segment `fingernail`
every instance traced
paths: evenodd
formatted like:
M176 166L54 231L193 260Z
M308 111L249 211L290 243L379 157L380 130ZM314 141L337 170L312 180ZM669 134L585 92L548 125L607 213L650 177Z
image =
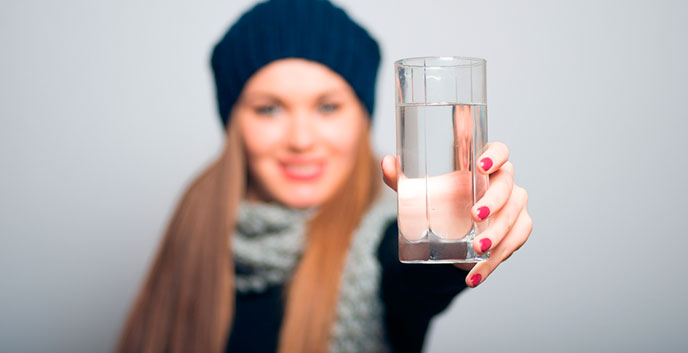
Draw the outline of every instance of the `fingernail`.
M489 170L492 166L493 165L493 161L488 157L484 158L480 161L480 167L485 171Z
M484 219L489 216L490 212L490 210L487 206L483 206L479 208L478 207L477 214L478 216L481 220Z
M479 241L480 243L481 252L484 252L490 248L492 244L490 239L488 238L484 238Z
M476 287L480 282L482 278L481 274L479 273L474 275L470 278L470 281L472 285L472 287Z

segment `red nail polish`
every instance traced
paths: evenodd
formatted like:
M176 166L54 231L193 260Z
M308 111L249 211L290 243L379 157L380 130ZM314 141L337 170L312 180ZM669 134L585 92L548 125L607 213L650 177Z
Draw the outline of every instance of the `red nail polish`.
M470 279L470 281L473 287L476 287L480 282L482 278L481 274L480 273L473 275Z
M488 157L484 158L480 161L480 167L485 171L489 170L493 165L493 161Z
M490 248L492 244L490 239L488 238L484 238L479 241L480 244L481 252L484 252Z
M490 212L490 210L487 206L483 206L479 208L478 207L477 214L480 219L484 219L489 216Z

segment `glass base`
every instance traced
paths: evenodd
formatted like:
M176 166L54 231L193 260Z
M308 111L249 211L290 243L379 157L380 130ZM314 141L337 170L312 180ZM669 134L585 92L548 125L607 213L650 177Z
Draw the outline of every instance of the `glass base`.
M441 238L431 231L428 231L425 236L417 241L410 242L405 239L403 235L399 232L399 260L403 263L419 263L428 264L451 263L475 263L489 259L489 252L482 255L477 254L473 248L472 243L475 236L475 231L471 229L471 232L463 238L454 240L449 240Z

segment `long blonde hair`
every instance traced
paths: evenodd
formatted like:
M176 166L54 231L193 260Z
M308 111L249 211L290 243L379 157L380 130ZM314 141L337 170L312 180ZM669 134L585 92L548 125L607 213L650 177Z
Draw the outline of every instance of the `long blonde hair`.
M224 350L233 316L234 300L234 272L230 236L233 232L238 205L245 194L247 181L245 154L235 118L228 125L225 147L219 157L192 182L181 199L172 217L149 273L124 326L116 351L121 352L169 353L200 352L218 353ZM360 135L355 165L348 176L332 198L322 205L307 226L307 247L287 288L285 312L279 339L279 352L326 352L334 317L341 276L352 235L363 215L377 196L381 187L379 166L370 144L370 123L365 123Z

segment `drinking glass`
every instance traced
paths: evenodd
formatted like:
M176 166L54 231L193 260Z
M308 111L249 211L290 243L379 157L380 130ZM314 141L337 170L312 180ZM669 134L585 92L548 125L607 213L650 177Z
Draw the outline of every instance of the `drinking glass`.
M488 185L488 176L476 172L476 159L484 152L487 141L486 70L486 60L477 58L457 57L417 57L395 61L395 74L397 145L398 194L399 258L401 262L418 263L463 263L478 262L488 258L489 254L477 255L472 246L472 241L487 225L487 221L475 223L471 215L471 208L484 194Z

